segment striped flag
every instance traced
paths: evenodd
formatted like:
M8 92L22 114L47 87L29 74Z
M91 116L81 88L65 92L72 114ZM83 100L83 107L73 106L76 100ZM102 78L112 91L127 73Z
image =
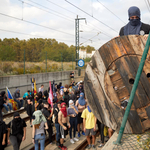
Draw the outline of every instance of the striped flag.
M17 110L17 103L14 101L12 96L11 93L7 87L6 86L7 97L10 103L12 103L13 110Z
M34 98L36 104L37 102L35 96L37 93L36 86L36 82L35 78L31 78L31 83L32 91L34 94Z
M51 106L53 109L53 94L51 85L51 81L49 81L49 85L50 89L49 93L48 102Z

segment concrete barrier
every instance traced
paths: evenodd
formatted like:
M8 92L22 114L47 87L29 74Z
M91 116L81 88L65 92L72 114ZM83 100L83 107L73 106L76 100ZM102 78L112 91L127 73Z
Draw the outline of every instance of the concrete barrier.
M51 81L55 80L55 83L59 84L59 82L62 82L62 85L66 84L70 84L70 75L71 71L61 71L59 72L54 72L42 73L32 74L18 75L14 75L2 77L0 77L0 91L5 90L6 90L6 86L7 86L12 94L15 92L16 88L19 88L21 92L21 96L23 96L23 95L27 90L31 90L31 79L32 77L36 79L37 90L37 92L42 83L44 86L44 90L47 90L49 86L49 81ZM76 70L74 70L75 74L75 82L82 80L83 82L85 70L81 70L81 76L78 76L78 71Z

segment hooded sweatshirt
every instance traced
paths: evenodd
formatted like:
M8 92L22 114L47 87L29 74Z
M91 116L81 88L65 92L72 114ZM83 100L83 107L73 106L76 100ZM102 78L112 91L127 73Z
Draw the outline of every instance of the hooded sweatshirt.
M78 103L82 106L84 106L86 103L84 97L84 93L80 93L80 97L78 101Z
M15 101L17 98L20 98L20 90L18 89L17 88L14 94L14 97L13 97ZM19 90L19 94L18 92Z
M124 28L124 35L136 35L134 34L139 35L140 35L140 29L142 24L140 20L140 10L138 7L134 6L133 6L129 8L128 13L129 17L129 22ZM132 17L133 16L137 16L139 19L130 19L130 17Z

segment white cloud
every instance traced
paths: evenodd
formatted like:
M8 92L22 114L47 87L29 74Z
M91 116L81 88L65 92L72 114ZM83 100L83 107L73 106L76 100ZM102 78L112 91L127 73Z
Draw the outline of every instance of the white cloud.
M121 0L110 0L104 1L98 0L103 4L115 14L116 14L117 18L96 0L90 1L92 0L67 0L82 9L86 12L99 20L98 21L81 11L72 6L64 1L60 0L51 1L64 8L59 7L50 3L46 0L31 0L45 6L58 12L58 13L54 12L50 10L46 9L49 13L43 11L33 7L38 5L26 0L24 1L30 3L34 6L29 6L24 2L22 10L22 2L15 0L0 0L1 3L0 8L0 13L10 15L22 19L23 14L23 19L34 23L65 32L74 35L74 36L69 35L46 28L41 27L11 18L1 15L0 16L0 29L10 30L18 32L27 33L27 34L36 35L35 38L39 37L48 38L54 38L59 41L64 42L69 45L75 44L75 19L77 14L79 17L86 18L87 22L87 26L84 21L80 19L80 30L84 30L80 34L80 42L84 42L84 45L90 44L89 45L93 46L97 49L103 44L110 40L112 38L118 35L121 27L125 25L128 21L128 11L127 13L129 7L135 5L139 7L141 11L141 20L145 23L150 23L150 19L149 17L150 13L147 8L146 4L140 0L125 0L127 1ZM13 38L17 37L20 39L25 39L32 38L35 36L17 34L9 32L0 31L0 39L7 38ZM101 31L101 33L97 37L91 38ZM66 16L70 20L71 19L72 21L67 21L69 20L63 18ZM87 39L91 39L92 41L85 42ZM116 32L109 28L112 28L118 32ZM68 11L64 10L63 8L70 10ZM55 14L60 15L61 17L54 15ZM100 23L101 20L104 24ZM117 17L119 17L121 20L118 19ZM45 9L39 6L38 7ZM109 35L107 36L103 34Z

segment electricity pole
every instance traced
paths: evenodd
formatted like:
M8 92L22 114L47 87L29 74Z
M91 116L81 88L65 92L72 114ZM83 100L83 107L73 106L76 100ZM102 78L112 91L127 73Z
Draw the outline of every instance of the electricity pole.
M78 18L78 14L77 17L75 20L75 38L76 42L75 40L76 52L76 65L75 69L79 68L78 67L79 53L79 20L85 20L86 22L86 18Z

